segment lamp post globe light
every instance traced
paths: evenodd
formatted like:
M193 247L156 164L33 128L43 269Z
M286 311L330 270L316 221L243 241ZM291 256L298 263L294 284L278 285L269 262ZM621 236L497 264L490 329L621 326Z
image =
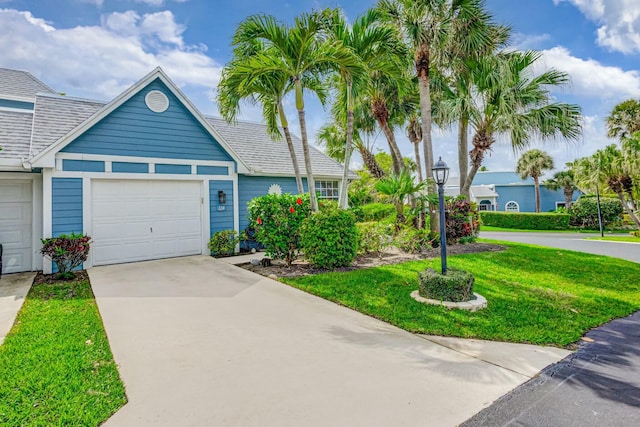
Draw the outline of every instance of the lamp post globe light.
M442 275L446 275L447 270L446 251L446 223L444 201L444 185L447 181L449 173L449 168L441 158L433 165L432 169L434 180L438 186L439 206L440 228L441 267Z

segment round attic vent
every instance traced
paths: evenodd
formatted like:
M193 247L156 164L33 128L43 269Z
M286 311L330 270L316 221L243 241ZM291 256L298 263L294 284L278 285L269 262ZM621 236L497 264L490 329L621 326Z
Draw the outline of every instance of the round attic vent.
M147 93L145 97L145 103L148 108L152 111L156 113L161 113L167 110L169 106L169 101L166 95L160 91L156 90L152 90Z

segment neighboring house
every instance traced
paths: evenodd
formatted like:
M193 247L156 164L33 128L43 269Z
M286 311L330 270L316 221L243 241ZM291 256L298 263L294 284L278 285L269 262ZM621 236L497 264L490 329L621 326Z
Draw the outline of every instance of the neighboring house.
M475 177L471 189L471 197L478 205L480 210L487 210L517 212L535 212L535 187L533 178L521 179L520 175L514 172L478 172ZM548 212L566 206L562 189L554 191L548 190L542 182L540 186L541 212ZM447 182L445 191L449 195L459 195L459 177L451 177ZM575 191L573 195L574 202L579 197L580 192Z
M203 116L159 67L108 103L61 96L27 72L0 68L0 165L0 241L4 246L4 273L43 269L47 273L52 271L51 263L39 254L41 238L75 232L92 236L92 249L84 267L207 253L207 243L212 233L225 229L243 230L248 226L247 204L252 198L269 193L298 193L286 143L271 140L264 125L244 122L231 125L220 119ZM312 147L311 156L319 198L336 198L343 166ZM302 175L305 171L300 138L293 139Z

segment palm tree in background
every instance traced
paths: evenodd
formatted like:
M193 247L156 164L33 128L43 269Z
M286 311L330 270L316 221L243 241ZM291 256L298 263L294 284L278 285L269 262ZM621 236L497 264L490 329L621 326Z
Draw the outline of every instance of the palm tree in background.
M256 79L279 79L281 75L291 82L295 96L295 103L299 121L308 188L310 195L311 209L318 212L318 207L309 149L305 111L305 90L311 82L315 82L338 67L359 66L359 61L351 51L338 41L330 41L325 33L329 16L326 12L305 13L295 18L293 27L278 22L275 17L266 15L253 15L240 23L232 39L232 45L243 50L245 46L254 46L258 40L264 47L245 59L238 66L248 73L247 85Z
M608 136L614 138L618 138L622 140L629 138L635 133L640 131L640 101L634 99L630 99L615 106L611 113L606 120Z
M473 148L470 153L471 168L464 182L463 194L467 193L477 172L480 168L484 158L491 150L499 134L508 134L513 150L526 148L534 138L543 140L555 138L559 136L569 140L577 140L581 132L581 111L579 105L553 102L549 89L567 84L569 79L566 73L551 69L541 74L535 74L534 68L541 56L540 52L530 51L522 52L511 51L483 57L471 65L473 82L477 92L470 110L470 124L475 132L472 141Z
M562 189L565 201L565 208L570 210L573 200L573 194L577 188L574 178L574 173L571 169L567 170L556 172L551 179L545 181L544 184L547 189L554 191Z
M523 154L518 161L516 171L524 179L531 176L534 180L535 190L535 200L536 212L540 212L540 184L539 180L545 170L552 170L554 167L553 159L546 153L538 149L532 149Z

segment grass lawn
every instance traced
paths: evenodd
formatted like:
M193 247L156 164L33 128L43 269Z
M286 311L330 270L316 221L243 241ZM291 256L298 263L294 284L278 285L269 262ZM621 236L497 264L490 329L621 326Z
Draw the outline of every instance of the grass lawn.
M630 236L609 236L593 238L588 238L585 240L600 240L609 241L624 242L639 243L640 245L640 238L629 235Z
M89 282L84 275L84 279L53 284L34 284L29 293L13 327L0 348L0 425L13 426L41 426L50 425L97 426L126 403L125 391L115 364Z
M335 272L303 277L281 279L290 285L380 319L412 332L448 336L469 337L492 340L566 346L580 339L587 330L640 309L640 264L612 258L541 247L500 242L509 248L502 252L488 252L453 256L449 258L449 266L470 271L476 276L475 291L488 299L488 308L474 313L418 303L409 296L417 287L417 273L428 267L439 269L440 259L427 260L346 272Z

